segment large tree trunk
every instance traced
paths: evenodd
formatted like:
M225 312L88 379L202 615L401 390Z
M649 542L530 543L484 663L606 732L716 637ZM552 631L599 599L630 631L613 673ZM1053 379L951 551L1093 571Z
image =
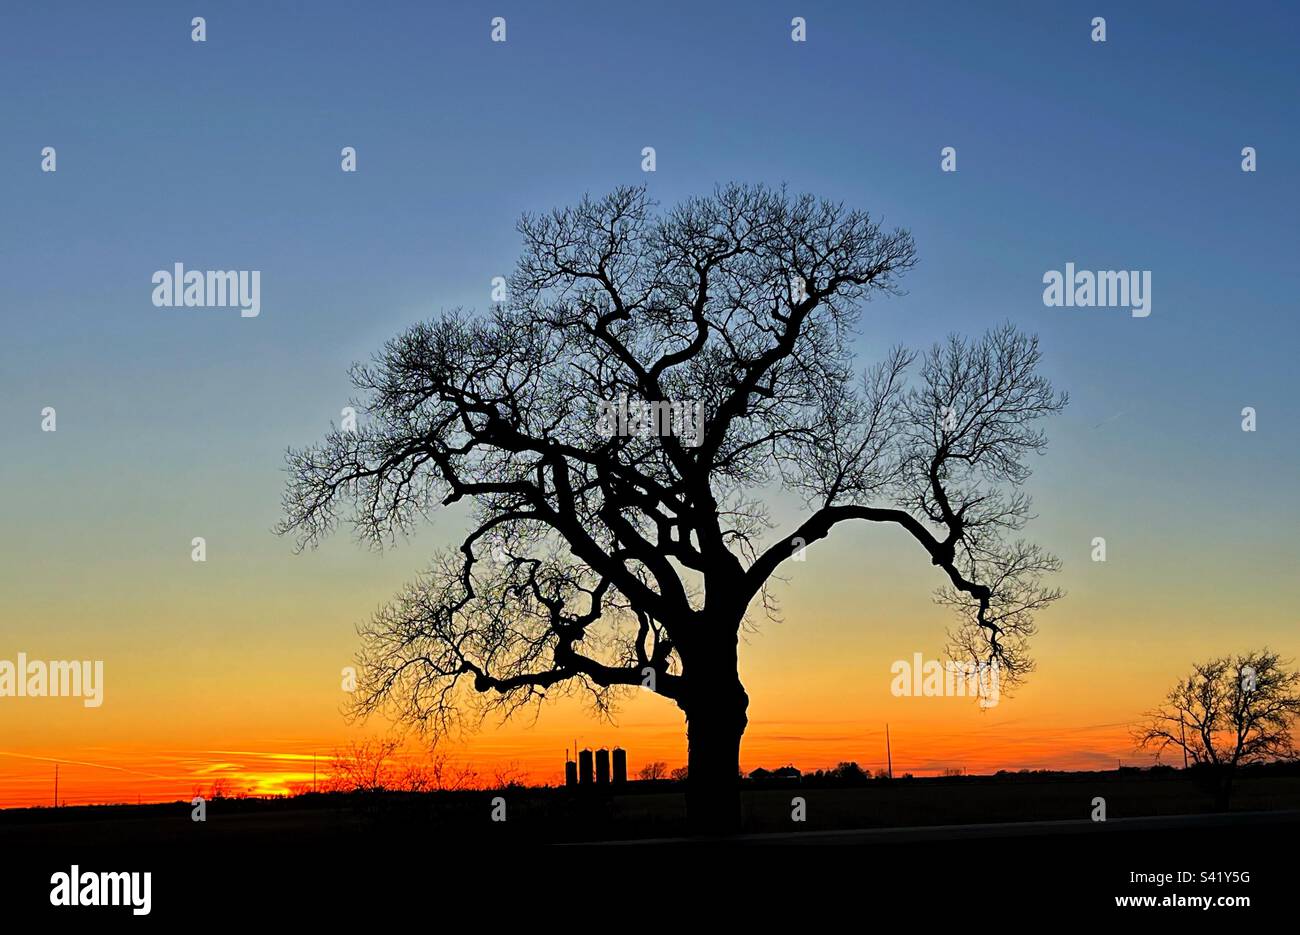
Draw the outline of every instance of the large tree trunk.
M739 679L735 640L727 647L714 647L710 653L693 655L685 664L686 688L682 706L686 714L688 742L687 809L692 832L699 834L734 834L741 827L739 747L747 722L748 697Z

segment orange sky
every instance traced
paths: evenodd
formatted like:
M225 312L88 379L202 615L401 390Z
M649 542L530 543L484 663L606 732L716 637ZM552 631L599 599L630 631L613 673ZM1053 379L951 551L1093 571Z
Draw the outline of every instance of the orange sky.
M358 649L354 627L416 574L439 545L454 541L465 517L447 510L400 547L375 555L341 535L301 556L269 532L279 515L279 467L269 455L248 469L228 462L205 470L158 463L108 501L57 452L48 465L65 492L54 513L37 497L8 504L9 526L24 532L0 542L0 658L104 660L104 703L93 710L67 698L0 698L0 808L52 802L54 762L60 760L60 798L71 803L181 799L225 776L228 788L273 794L310 781L312 753L323 763L352 738L390 731L381 719L357 729L341 718L340 672ZM884 764L884 724L891 724L895 773L1034 768L1104 768L1145 761L1129 744L1128 729L1197 660L1269 645L1287 658L1300 658L1300 635L1293 621L1300 590L1285 524L1267 523L1253 504L1219 517L1211 531L1186 507L1189 481L1136 470L1128 460L1100 458L1065 416L1051 456L1052 478L1032 484L1039 516L1027 532L1063 558L1066 598L1042 614L1031 647L1039 668L1016 695L983 712L969 699L892 697L891 662L941 656L950 616L929 599L941 579L905 534L884 528L846 527L781 569L781 622L760 621L741 646L741 675L752 698L741 766L822 768L848 758L875 769ZM622 707L615 725L597 723L576 701L555 702L536 720L486 727L447 752L487 776L513 763L536 782L559 782L566 746L624 746L633 773L649 760L685 763L684 727L679 711L663 698L641 694ZM208 562L190 561L190 539L201 532L208 539ZM1091 561L1091 541L1098 534L1108 537L1108 561ZM793 510L777 503L773 519L787 529ZM1208 474L1194 483L1222 488L1225 478ZM259 450L275 447L263 438L248 443Z
M891 662L940 656L948 617L929 601L927 569L905 550L878 548L867 530L848 531L839 550L809 557L781 588L783 621L762 623L742 644L742 674L751 697L750 724L741 752L744 769L792 763L807 770L850 759L873 769L885 765L884 724L890 723L895 773L933 774L947 767L976 772L1026 768L1104 768L1150 761L1132 750L1127 729L1196 658L1268 644L1294 658L1299 648L1286 614L1262 604L1229 632L1216 623L1215 605L1232 597L1192 581L1197 569L1176 570L1187 586L1178 600L1154 600L1133 581L1152 570L1077 561L1066 565L1070 596L1044 615L1034 646L1039 668L1021 690L983 711L967 698L893 697ZM50 803L53 798L54 763L60 762L60 799L67 803L180 800L224 777L228 790L276 795L311 783L313 753L322 776L332 752L354 738L389 732L384 720L349 727L340 715L339 670L356 646L351 622L402 578L400 552L371 558L346 544L286 561L304 598L291 601L273 580L247 567L178 567L166 573L192 575L192 590L121 591L122 602L101 611L93 628L73 612L84 604L67 594L48 597L46 613L64 616L68 632L24 640L21 648L32 658L74 658L76 649L105 661L104 704L89 710L76 698L0 698L0 807ZM454 763L474 766L483 777L513 766L538 783L559 783L565 750L572 745L625 747L631 771L652 760L685 764L684 728L679 711L667 700L641 692L621 708L615 725L598 723L573 699L549 704L538 719L494 725L445 748ZM185 626L170 630L155 622L163 605ZM872 574L853 573L852 564L868 559Z
M313 748L321 750L316 765L322 783L327 773L330 751L340 745L338 738L318 742L296 741L255 750L88 748L65 751L32 747L33 752L0 751L0 770L5 778L0 807L51 804L54 796L54 765L59 764L59 799L64 805L189 799L197 791L207 795L221 779L228 794L278 795L309 789L313 779ZM1123 724L1099 724L1058 730L1021 722L912 733L903 724L891 724L895 774L932 775L951 765L974 773L1006 768L1113 768L1114 753L1134 764ZM885 765L884 729L865 730L857 723L822 723L814 735L804 725L779 722L752 723L742 759L746 769L795 763L805 769L831 766L849 758L877 770ZM565 747L572 745L552 729L531 738L500 738L471 750L453 749L450 758L456 766L470 766L487 781L500 770L523 774L533 783L560 784ZM685 763L685 745L675 725L640 724L613 730L589 729L579 736L579 744L627 746L632 771L655 759L674 767ZM401 758L419 761L423 751L413 748Z

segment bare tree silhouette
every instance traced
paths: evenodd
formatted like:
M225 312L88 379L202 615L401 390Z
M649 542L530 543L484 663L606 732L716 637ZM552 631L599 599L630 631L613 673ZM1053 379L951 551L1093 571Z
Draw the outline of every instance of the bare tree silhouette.
M855 382L849 338L863 301L890 292L917 260L911 236L834 203L762 187L731 185L662 213L639 187L519 222L525 248L505 301L480 318L454 311L412 327L351 373L368 420L355 431L334 431L319 446L290 452L283 531L313 545L346 513L363 539L382 546L439 504L473 503L473 530L364 627L359 714L381 708L434 734L476 724L490 711L507 715L559 692L585 691L601 713L638 685L674 700L687 718L689 809L695 822L726 831L738 823L739 745L747 723L748 697L738 675L738 635L752 614L777 612L766 585L785 560L853 519L903 531L947 581L938 598L959 611L949 652L974 660L998 660L1003 678L1012 683L1031 668L1025 649L1036 610L1060 595L1038 583L1058 562L1036 546L1006 537L1028 519L1026 456L1046 445L1035 423L1066 403L1037 372L1038 342L1005 325L972 342L955 336L920 355L896 347ZM798 527L777 535L762 497L777 486L800 495L809 511ZM649 407L651 430L611 434L607 406ZM699 402L706 417L694 438L667 424L671 406ZM907 373L919 356L919 382L909 386Z
M377 792L396 787L396 775L393 759L400 746L399 741L392 739L367 739L363 741L352 741L345 747L334 751L327 769L327 776L324 786L328 792Z
M1293 759L1297 755L1291 734L1292 723L1300 714L1300 674L1287 670L1278 654L1266 649L1232 657L1221 657L1193 666L1193 671L1170 690L1163 706L1147 714L1148 722L1135 732L1134 739L1140 747L1155 750L1157 759L1170 746L1181 751L1209 778L1219 810L1228 809L1237 766L1277 759Z
M669 774L667 764L663 761L653 761L643 765L637 774L639 779L644 780L659 780L668 778Z

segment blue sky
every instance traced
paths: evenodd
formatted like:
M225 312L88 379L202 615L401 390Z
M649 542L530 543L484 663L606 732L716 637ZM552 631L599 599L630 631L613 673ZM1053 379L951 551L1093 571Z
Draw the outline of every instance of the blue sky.
M100 467L180 469L201 453L226 475L261 471L282 445L312 437L348 390L343 369L410 321L451 305L484 306L490 277L507 271L519 248L512 224L521 210L542 210L625 182L644 182L666 203L729 179L783 183L863 207L915 232L923 262L907 280L908 297L873 307L863 321L863 358L897 340L921 343L1009 318L1042 334L1052 376L1075 397L1067 423L1081 430L1112 418L1082 448L1140 474L1191 468L1232 473L1240 406L1260 410L1251 477L1277 480L1295 464L1294 405L1297 98L1294 7L1264 4L1231 14L1217 4L1143 4L1138 11L1095 4L747 4L743 16L705 5L392 5L219 3L182 10L171 4L49 4L7 8L0 68L5 88L1 145L7 335L0 357L10 408L23 414L61 403L62 426L82 432ZM251 321L222 310L154 309L148 276L178 260L200 267L262 269L264 314ZM1115 309L1044 309L1040 275L1069 261L1090 269L1152 269L1154 314L1138 321ZM1242 145L1258 148L1260 172L1238 171ZM490 16L507 17L508 42L488 42ZM341 146L358 148L360 172L339 171ZM37 172L44 145L58 148L59 172ZM191 43L189 17L206 15L209 41ZM1108 42L1089 41L1091 16L1108 16ZM958 172L938 171L941 146L958 148ZM789 19L807 19L809 42L789 42ZM640 148L657 148L657 172L640 172Z
M1204 459L1212 424L1234 428L1240 405L1257 405L1263 426L1295 428L1288 392L1295 336L1294 292L1297 120L1294 7L1264 4L1230 14L1217 4L1143 4L1137 11L1094 4L746 4L744 16L700 5L273 4L139 5L56 4L7 8L0 69L6 87L1 144L7 336L1 355L10 403L21 411L66 400L68 427L81 422L111 457L131 458L138 426L204 408L199 449L299 437L308 406L343 392L342 369L409 321L444 307L485 305L487 282L517 256L516 215L573 201L580 193L643 180L665 203L731 179L784 183L871 210L915 232L922 259L904 300L874 307L863 324L863 355L897 340L919 343L1009 318L1041 332L1055 375L1076 397L1072 417L1091 424L1124 412L1107 430L1133 459L1147 458L1130 428L1146 415ZM263 269L264 315L249 322L219 310L159 310L148 304L149 274L178 260L198 267ZM1044 309L1040 276L1070 260L1088 269L1152 269L1155 314L1137 322L1118 310ZM489 16L507 16L508 42L488 42ZM59 172L36 172L43 145L58 148ZM1239 172L1241 146L1259 149L1260 172ZM1089 42L1091 16L1108 15L1108 42ZM958 173L938 172L940 147L958 148ZM360 172L339 172L341 146L358 148ZM207 17L208 42L190 42L190 15ZM789 42L789 18L806 17L809 42ZM640 149L657 149L657 173L640 172Z

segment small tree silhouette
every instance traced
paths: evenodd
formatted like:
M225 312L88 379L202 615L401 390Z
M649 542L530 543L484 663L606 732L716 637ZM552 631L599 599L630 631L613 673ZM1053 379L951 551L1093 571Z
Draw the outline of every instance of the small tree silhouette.
M346 747L334 751L328 769L326 787L329 791L342 792L363 792L372 793L394 788L398 779L392 759L400 746L400 741L389 739L369 739L362 741L352 741Z
M638 774L639 779L648 781L668 778L669 772L666 762L662 761L654 761L643 765Z
M1200 774L1206 777L1214 793L1216 808L1227 811L1237 767L1253 763L1297 757L1290 726L1300 713L1300 674L1288 671L1277 653L1266 649L1232 657L1221 657L1193 666L1193 671L1170 690L1162 707L1147 714L1148 722L1133 734L1138 746L1155 750L1157 760L1170 747L1183 751Z
M738 674L738 635L753 611L776 613L766 585L781 565L850 520L901 530L946 583L939 598L960 614L949 652L966 660L996 660L1007 684L1031 669L1025 647L1035 611L1059 595L1037 584L1058 562L1035 546L1005 537L1028 519L1026 456L1046 445L1036 423L1066 403L1037 372L1038 342L1005 325L972 342L954 336L921 356L896 347L855 381L849 339L863 301L892 292L917 259L911 236L837 204L760 187L732 185L659 214L643 188L629 188L519 223L525 247L505 301L481 318L451 312L393 339L371 365L353 367L366 424L291 455L283 531L311 545L332 529L345 508L362 537L377 545L394 539L437 505L473 502L471 532L364 628L358 715L382 708L436 735L573 690L585 690L599 712L608 712L623 691L647 687L683 710L688 733L688 808L694 823L727 831L739 822L739 751L749 700ZM808 514L795 528L775 535L762 497L775 484L802 497ZM637 431L610 413L639 411ZM683 430L683 412L700 413L703 421ZM919 384L906 378L919 356Z

